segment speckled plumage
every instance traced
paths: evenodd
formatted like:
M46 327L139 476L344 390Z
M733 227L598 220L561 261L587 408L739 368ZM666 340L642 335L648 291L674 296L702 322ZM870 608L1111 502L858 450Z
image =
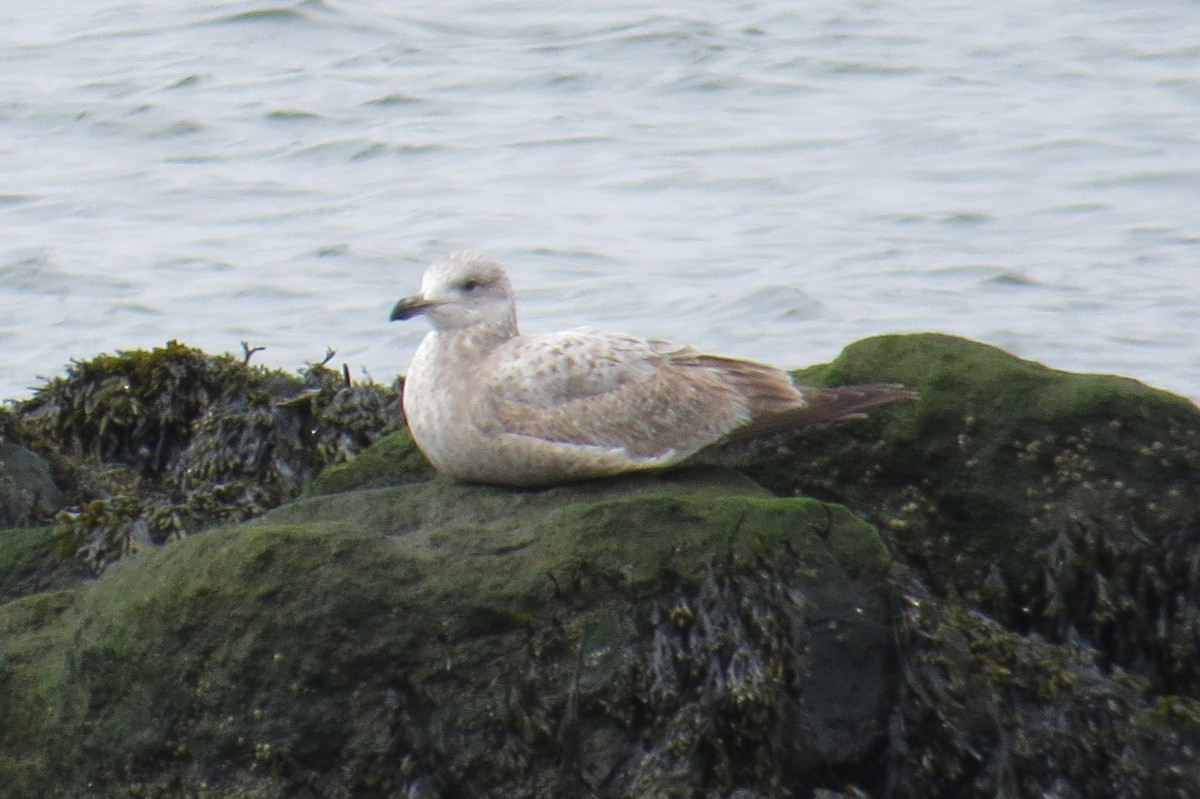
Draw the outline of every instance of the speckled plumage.
M710 447L859 413L865 408L913 397L899 386L865 386L836 389L796 388L784 372L764 364L704 354L691 347L583 328L538 336L519 335L511 286L501 266L477 253L455 253L434 263L423 276L420 295L399 301L392 313L392 320L424 314L434 327L416 350L404 383L403 406L415 442L439 471L462 480L507 485L542 485L675 465Z

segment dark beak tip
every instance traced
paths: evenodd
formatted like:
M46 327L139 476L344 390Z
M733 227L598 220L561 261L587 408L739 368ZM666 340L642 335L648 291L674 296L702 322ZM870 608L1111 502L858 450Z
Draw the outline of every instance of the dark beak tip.
M414 316L423 312L428 305L416 296L402 299L396 303L389 316L389 321L404 321L410 319Z

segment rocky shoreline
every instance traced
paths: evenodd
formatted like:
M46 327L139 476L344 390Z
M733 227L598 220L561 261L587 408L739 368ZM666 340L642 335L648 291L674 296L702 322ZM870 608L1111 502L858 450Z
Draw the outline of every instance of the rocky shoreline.
M816 386L896 381L920 390L921 401L801 435L726 467L698 467L529 492L462 485L432 475L395 413L395 387L356 385L323 364L292 376L178 345L86 361L0 414L0 528L0 593L0 781L9 797L821 797L1188 797L1200 794L1200 411L1192 402L1120 377L1060 373L977 343L935 334L871 338L848 347L835 362L796 373Z

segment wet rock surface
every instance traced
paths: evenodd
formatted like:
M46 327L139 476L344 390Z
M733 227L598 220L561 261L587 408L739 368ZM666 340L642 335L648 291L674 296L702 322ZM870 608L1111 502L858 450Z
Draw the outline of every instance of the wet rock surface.
M226 473L252 483L258 473L217 457L205 479L213 506L173 536L152 536L148 546L109 549L99 578L53 571L88 554L87 541L45 529L0 532L0 779L14 797L803 797L1200 796L1197 603L1200 564L1200 413L1192 403L1118 377L1057 373L983 345L942 336L894 336L858 342L831 364L799 373L812 384L900 381L921 391L920 402L792 438L732 468L694 468L528 492L464 485L434 477L404 430L364 423L358 457L335 458L250 509L245 492L217 489ZM7 419L6 438L48 458L68 504L87 494L58 459L73 451L92 468L133 471L172 502L188 495L167 477L203 431L239 429L238 447L278 432L294 401L316 419L341 387L317 401L277 374L290 388L254 411L272 425L243 425L247 404L211 405L162 450L74 433L62 442Z
M52 513L63 504L63 497L52 477L49 464L45 459L25 447L0 439L0 528L25 527Z
M1165 691L1195 694L1200 688L1195 658L1200 641L1200 411L1192 402L1121 377L1057 372L981 344L943 336L896 336L868 340L849 347L835 363L799 374L815 383L889 379L919 387L923 398L913 406L851 426L827 428L745 465L744 472L780 495L802 494L847 504L884 528L896 553L921 574L938 596L956 596L1014 630L1037 632L1061 642L1077 634L1099 649L1104 662L1141 673Z
M50 486L34 493L41 501L6 527L51 521L61 549L84 560L96 573L132 552L174 540L215 523L237 521L256 516L292 498L326 466L350 459L400 422L395 390L371 383L353 384L347 374L313 363L296 375L250 365L251 349L241 359L226 355L214 356L172 341L161 348L105 355L70 365L66 375L39 388L31 399L12 404L0 419L5 446L34 449L49 467ZM0 474L0 501L4 496L4 480Z

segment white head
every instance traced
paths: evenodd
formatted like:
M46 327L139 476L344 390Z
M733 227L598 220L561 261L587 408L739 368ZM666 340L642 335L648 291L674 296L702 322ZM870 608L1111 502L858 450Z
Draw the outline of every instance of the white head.
M389 320L406 320L423 313L436 331L447 332L482 326L505 335L517 335L517 326L513 294L510 282L502 267L479 253L465 251L450 254L429 266L422 277L420 294L400 300L393 309Z

